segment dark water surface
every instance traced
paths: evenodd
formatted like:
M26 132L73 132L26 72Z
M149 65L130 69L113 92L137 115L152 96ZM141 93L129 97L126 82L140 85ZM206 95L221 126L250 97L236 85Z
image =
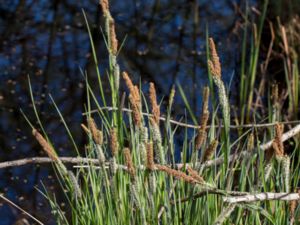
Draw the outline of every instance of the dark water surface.
M80 70L87 71L91 81L97 80L91 54L91 48L83 16L82 9L86 12L92 30L100 65L100 70L103 75L107 66L107 53L100 29L103 24L102 12L96 0L55 0L51 1L39 0L0 0L0 160L4 161L44 155L41 149L31 135L31 130L20 112L21 108L37 128L28 87L28 75L30 77L38 112L50 138L59 151L59 155L75 155L73 150L49 96L51 94L70 128L78 145L83 146L85 139L79 124L83 122L82 112L85 101L85 85ZM129 72L135 82L141 77L144 91L148 89L148 81L154 81L160 97L165 96L167 100L172 84L178 81L183 87L194 111L198 114L200 110L202 87L208 84L205 47L206 27L217 43L223 66L223 75L227 85L233 75L233 80L238 79L241 40L242 42L241 27L243 20L241 15L245 10L245 1L231 0L212 1L206 0L180 0L176 1L166 0L132 0L118 1L111 1L111 12L116 21L117 35L120 41L127 37L119 58L121 69ZM43 190L42 182L52 192L59 190L51 165L29 165L11 169L0 169L0 192L46 224L55 224L48 203L38 190ZM20 211L0 200L0 225L13 224L22 217ZM180 117L185 113L182 101L178 92L175 102L174 116ZM62 191L56 191L58 200L61 200L63 205ZM249 5L255 7L254 1L248 1ZM98 90L96 84L93 90Z

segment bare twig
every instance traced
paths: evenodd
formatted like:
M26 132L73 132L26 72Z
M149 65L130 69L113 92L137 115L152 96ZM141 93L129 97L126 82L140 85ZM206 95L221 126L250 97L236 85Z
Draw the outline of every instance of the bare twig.
M229 195L232 196L244 196L250 193L246 192L232 191L225 191L218 189L206 189L202 191L195 194L191 196L186 197L175 201L171 201L171 204L179 203L179 202L183 203L192 200L196 200L198 198L202 198L200 197L207 196L209 194L225 196Z
M0 164L0 168L16 167L28 164L40 164L51 163L54 161L50 158L46 157L33 157L31 158L26 158L17 160L2 162ZM83 163L99 164L99 163L98 159L85 158L77 157L59 157L60 160L64 163L78 164Z
M264 123L262 124L254 124L234 125L230 125L231 130L232 129L247 128L261 128L274 126L277 124L275 123ZM169 121L172 125L173 124L184 127L195 129L199 129L200 127L201 126L189 124L185 123L170 119ZM111 107L107 106L109 107L101 107L100 110L115 111L120 109L116 107ZM299 120L295 120L297 121L290 121L280 122L283 124L299 124L300 122ZM132 110L127 108L122 108L122 111L132 113ZM142 112L142 115L150 117L154 116L153 115L149 113L146 113ZM158 118L162 121L166 121L166 118L164 117L160 117ZM91 110L89 113L94 113L98 112L98 110ZM88 115L88 113L86 113L81 114L84 115ZM207 125L207 128L209 128L212 126ZM224 127L223 123L220 127ZM216 127L219 125L215 125Z
M286 201L299 200L300 198L299 194L297 193L276 193L264 192L266 193L251 194L243 196L237 196L223 197L223 201L228 203L232 203L251 202L259 201L272 200L277 200Z

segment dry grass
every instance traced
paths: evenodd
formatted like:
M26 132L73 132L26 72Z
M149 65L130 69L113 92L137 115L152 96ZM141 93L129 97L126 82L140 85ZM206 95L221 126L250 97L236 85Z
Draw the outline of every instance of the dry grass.
M117 130L116 128L112 128L110 131L110 146L111 152L113 157L116 157L118 155L119 147L118 139Z
M151 104L152 112L154 120L155 121L157 125L159 125L160 117L160 108L158 104L157 103L156 91L155 88L154 83L150 82L149 94L150 104Z
M43 149L47 154L49 157L50 158L55 162L59 162L59 159L54 149L42 135L35 129L33 129L32 132L33 135L39 143Z
M89 129L93 139L96 144L101 145L103 144L103 135L102 131L98 129L96 124L94 120L95 119L89 118L87 122L88 122Z
M127 72L123 72L123 78L130 92L129 99L130 103L133 113L133 117L135 124L137 127L141 127L142 125L141 107L141 103L139 91L138 87L134 85L133 84Z

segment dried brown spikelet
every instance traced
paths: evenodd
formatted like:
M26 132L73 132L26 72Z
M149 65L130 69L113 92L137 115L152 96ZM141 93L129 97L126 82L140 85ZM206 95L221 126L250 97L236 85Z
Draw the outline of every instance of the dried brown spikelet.
M290 200L289 207L290 215L290 219L291 223L289 224L293 224L293 223L295 220L295 210L297 206L297 200L292 200L291 202Z
M270 161L274 155L274 151L273 147L271 147L265 150L265 158L268 164L269 162L270 164Z
M100 0L100 4L105 15L109 10L109 5L108 0Z
M209 92L209 88L207 87L205 87L203 91L203 96L202 113L200 119L200 128L198 129L196 138L195 143L196 150L200 149L205 140L207 135L206 132L207 122L209 117L208 104Z
M197 134L195 140L195 151L199 150L207 137L207 135L206 131L200 128L199 130L198 128Z
M196 150L200 149L205 140L207 136L206 130L207 126L207 122L209 117L209 113L208 111L204 111L202 114L200 121L200 128L198 129L196 138L195 143Z
M283 157L284 155L284 149L282 139L283 129L283 125L279 123L278 122L275 126L275 136L274 140L272 144L273 150L274 148L274 152L276 156L277 157Z
M110 40L110 48L113 55L116 55L118 50L118 41L116 36L115 27L115 23L113 19L110 19L109 24Z
M33 129L32 132L33 135L42 147L43 149L52 160L56 162L59 162L59 159L55 152L53 148L41 134L35 129Z
M200 126L203 127L204 130L206 130L207 124L209 117L209 112L208 110L204 110L203 109L202 114L200 121Z
M203 99L202 110L202 114L200 118L200 128L198 129L196 138L195 143L195 150L196 150L200 149L206 138L207 134L206 132L207 124L209 117L208 105L209 97L209 88L207 87L206 86L203 90Z
M141 127L142 123L142 119L140 111L139 102L138 104L132 95L130 95L129 98L130 103L132 110L134 123L137 127Z
M138 102L140 102L140 98L139 91L138 87L134 85L133 84L127 72L124 71L122 74L124 81L125 79L126 86L127 86L129 90L131 95L132 95L134 100Z
M137 86L134 86L131 80L126 72L123 72L123 77L130 92L129 99L130 103L133 113L133 118L136 126L141 127L142 123L142 117L140 109L141 107L141 103L140 99L139 90Z
M101 131L98 129L96 124L94 120L92 119L94 118L89 118L87 122L88 122L88 125L93 139L96 144L101 145L103 144L103 136L102 131Z
M167 166L162 165L158 164L155 164L155 167L159 170L165 172L171 176L176 177L180 179L182 179L187 182L190 183L200 183L197 180L190 176L185 174L186 173L176 170L172 169Z
M204 87L203 92L203 98L202 111L208 111L209 95L209 87L205 86L207 87Z
M154 169L154 163L153 148L153 144L154 143L150 142L148 143L147 144L147 169L152 170Z
M154 83L151 82L150 84L149 93L150 102L151 104L153 117L155 121L157 124L158 125L159 125L160 117L160 108L158 104L157 103L157 99L156 92L155 88Z
M291 200L289 204L290 218L290 224L294 224L295 220L295 211L298 205L299 204L297 200L292 200L292 202ZM298 189L298 193L300 197L300 193Z
M117 131L116 128L112 128L110 131L110 146L113 158L114 157L116 157L118 153L119 147L118 139L117 135Z
M135 171L135 170L132 160L130 150L129 148L124 148L123 153L125 158L125 162L129 173L132 179L134 179L136 174Z
M204 183L205 182L203 178L199 175L197 171L193 170L191 167L187 167L187 172L188 170L189 175L199 182L202 183Z
M202 162L205 162L211 159L212 156L215 152L217 148L219 142L217 141L219 140L213 140L205 151L204 153Z
M221 66L220 62L215 45L215 44L212 38L209 38L209 42L210 54L211 58L212 59L208 60L208 64L211 74L216 77L221 78Z

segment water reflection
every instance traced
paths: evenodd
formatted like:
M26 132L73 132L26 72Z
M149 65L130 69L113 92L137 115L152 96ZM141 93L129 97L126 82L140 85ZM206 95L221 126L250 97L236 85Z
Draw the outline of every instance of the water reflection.
M1 161L33 156L43 155L40 148L32 138L30 128L20 113L21 107L37 128L30 98L28 84L28 74L30 77L37 108L47 131L62 155L73 155L70 149L71 145L49 98L50 93L64 116L80 147L84 145L84 137L79 125L83 119L81 114L85 100L85 87L80 69L88 73L92 84L97 84L95 70L91 55L91 47L81 9L85 10L89 20L100 64L100 70L103 75L107 66L107 54L100 28L103 23L100 9L94 0L81 1L61 0L48 1L42 0L21 0L8 2L0 0L0 66L1 70L0 81L0 153ZM200 111L201 89L207 82L205 43L206 28L217 42L223 65L223 74L228 85L230 77L234 73L240 56L236 50L241 37L236 34L242 21L239 9L243 11L244 1L221 1L191 0L187 1L153 0L131 0L126 1L111 1L111 11L116 21L117 35L120 41L126 40L119 57L122 70L127 70L137 83L141 77L143 85L150 81L155 82L159 95L168 97L172 84L177 80L181 83L196 113ZM43 189L41 182L53 192L56 187L51 165L43 166L28 165L16 169L0 169L0 190L9 198L47 224L56 224L51 218L49 206L43 196L36 189ZM0 224L12 224L16 221L22 219L19 211L3 202L0 211ZM174 112L179 117L185 114L182 99L177 94ZM57 199L64 199L61 195ZM56 194L63 195L60 191ZM145 90L149 87L144 85Z

